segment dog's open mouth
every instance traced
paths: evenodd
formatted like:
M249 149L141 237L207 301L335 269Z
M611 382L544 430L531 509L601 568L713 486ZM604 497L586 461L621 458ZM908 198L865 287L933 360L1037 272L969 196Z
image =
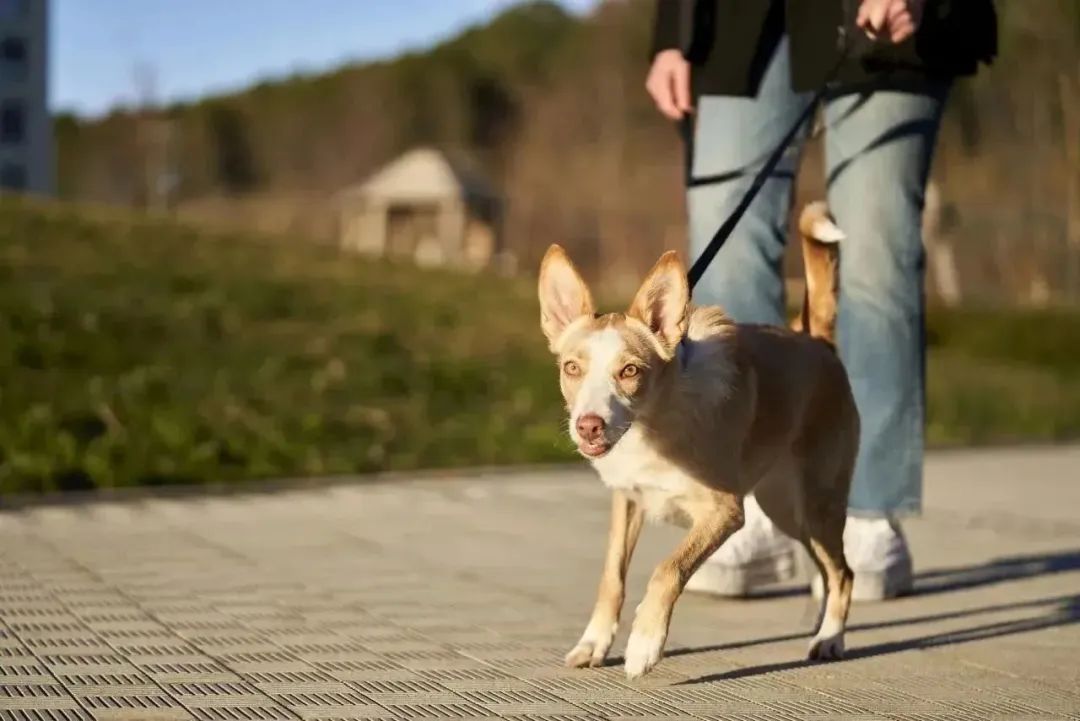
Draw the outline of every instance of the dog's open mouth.
M603 440L597 441L578 443L578 450L587 457L592 458L597 458L601 457L610 451L612 444Z

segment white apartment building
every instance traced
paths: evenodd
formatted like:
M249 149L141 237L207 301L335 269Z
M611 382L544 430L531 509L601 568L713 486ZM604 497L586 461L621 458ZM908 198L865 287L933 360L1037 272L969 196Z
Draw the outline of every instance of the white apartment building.
M0 192L28 192L38 194L51 194L53 190L53 142L51 121L47 101L48 0L0 0Z

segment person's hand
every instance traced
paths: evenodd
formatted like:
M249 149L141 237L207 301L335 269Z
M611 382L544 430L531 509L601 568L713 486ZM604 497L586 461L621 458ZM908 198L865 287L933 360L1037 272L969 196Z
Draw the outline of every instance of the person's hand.
M692 111L690 80L690 64L678 49L668 49L660 52L656 55L647 77L646 88L659 110L667 117L673 120L679 120Z
M856 23L871 39L885 38L894 43L901 43L913 35L921 22L926 0L862 0L857 14Z

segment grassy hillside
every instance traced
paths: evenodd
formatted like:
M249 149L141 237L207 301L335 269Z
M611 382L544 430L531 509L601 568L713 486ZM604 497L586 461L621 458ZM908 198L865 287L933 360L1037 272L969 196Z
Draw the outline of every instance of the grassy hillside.
M0 202L0 492L172 483L569 459L554 371L539 333L532 283L435 272L344 257L326 249L204 234L163 221L147 221L56 206L29 206ZM1080 437L1080 314L935 314L931 330L930 432L937 444Z
M68 209L24 207L0 204L0 491L209 481L302 474L329 474L384 469L551 460L565 457L557 393L537 325L532 286L362 261L310 248L204 235L163 222L130 221L120 218L89 220Z
M928 321L928 441L936 445L1008 442L1053 441L1080 438L1080 310L1073 308L1066 310L1027 311L973 310L959 312L931 311Z

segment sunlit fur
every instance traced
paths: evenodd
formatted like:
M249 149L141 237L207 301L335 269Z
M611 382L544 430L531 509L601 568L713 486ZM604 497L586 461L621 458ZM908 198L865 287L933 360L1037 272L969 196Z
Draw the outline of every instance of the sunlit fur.
M569 417L569 434L614 494L608 550L594 613L581 639L566 657L568 666L597 665L611 646L624 595L625 572L643 518L673 522L690 529L681 544L654 572L636 615L626 654L626 674L635 678L659 662L673 606L690 574L742 524L742 498L752 490L764 510L782 530L804 543L825 577L828 591L819 632L811 644L811 659L840 656L853 576L843 557L842 538L850 480L858 442L858 418L846 375L833 349L838 232L821 204L804 212L804 244L807 248L808 306L795 324L808 329L807 334L777 327L735 324L719 307L691 307L684 266L674 253L665 254L650 272L627 312L597 315L588 288L562 249L554 245L543 259L539 283L542 328L555 355ZM577 420L589 414L604 420L602 447L583 441L576 429Z

